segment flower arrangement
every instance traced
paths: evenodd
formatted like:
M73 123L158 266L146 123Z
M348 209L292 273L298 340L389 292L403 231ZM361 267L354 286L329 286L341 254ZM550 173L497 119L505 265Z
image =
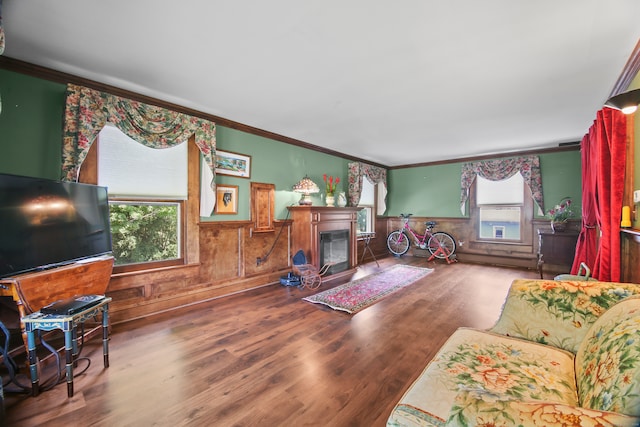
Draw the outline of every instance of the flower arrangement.
M336 177L334 181L333 176L329 176L328 178L326 174L322 175L326 186L326 194L329 196L333 196L336 189L337 185L340 181L340 177Z
M570 198L566 197L567 198L562 199L559 204L552 209L548 211L548 216L552 222L565 222L569 219L573 217L573 212L571 208L571 204L572 202Z

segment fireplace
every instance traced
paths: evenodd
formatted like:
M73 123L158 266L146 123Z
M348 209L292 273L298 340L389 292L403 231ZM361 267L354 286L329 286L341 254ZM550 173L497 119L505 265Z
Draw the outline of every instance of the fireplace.
M336 230L320 232L320 265L333 264L328 270L327 274L333 274L347 270L349 267L349 252L350 234L348 229L344 230Z
M291 253L295 253L301 249L305 252L309 263L315 266L318 270L327 262L336 263L325 276L325 281L349 275L355 271L357 256L357 243L356 239L357 225L357 213L362 208L354 207L334 207L305 205L288 207L293 222L291 232Z

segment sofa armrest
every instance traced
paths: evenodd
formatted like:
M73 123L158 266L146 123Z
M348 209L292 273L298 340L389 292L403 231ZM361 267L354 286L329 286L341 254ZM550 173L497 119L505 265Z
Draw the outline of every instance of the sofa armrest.
M640 294L640 285L625 283L590 281L566 281L517 279L512 283L499 319L491 330L496 333L525 339L550 345L570 351L575 354L590 326L610 307L621 300L635 294Z
M640 423L640 418L611 412L588 409L556 402L502 400L495 400L488 396L480 396L462 391L453 407L445 425L449 427L496 426L505 426L509 425L522 426L584 426L637 427Z

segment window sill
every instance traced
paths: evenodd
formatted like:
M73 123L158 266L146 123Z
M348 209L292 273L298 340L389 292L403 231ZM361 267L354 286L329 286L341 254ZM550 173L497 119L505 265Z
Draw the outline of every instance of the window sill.
M113 273L111 278L129 277L154 273L187 268L199 267L201 263L190 263L188 264L182 264L163 267L152 268L142 269L124 272Z
M356 237L358 241L361 241L377 237L375 232L360 232L356 234Z
M509 240L505 239L500 240L486 239L478 239L476 240L472 240L471 243L482 244L491 244L506 245L527 246L531 246L529 245L528 245L522 241Z

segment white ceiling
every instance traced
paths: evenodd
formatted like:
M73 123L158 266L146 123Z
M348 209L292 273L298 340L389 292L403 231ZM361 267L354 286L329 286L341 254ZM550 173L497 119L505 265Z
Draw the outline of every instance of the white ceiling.
M640 36L640 0L270 0L109 0L4 0L2 16L6 34L5 56L44 66L146 95L376 163L394 166L556 146L560 143L580 140L611 92Z

